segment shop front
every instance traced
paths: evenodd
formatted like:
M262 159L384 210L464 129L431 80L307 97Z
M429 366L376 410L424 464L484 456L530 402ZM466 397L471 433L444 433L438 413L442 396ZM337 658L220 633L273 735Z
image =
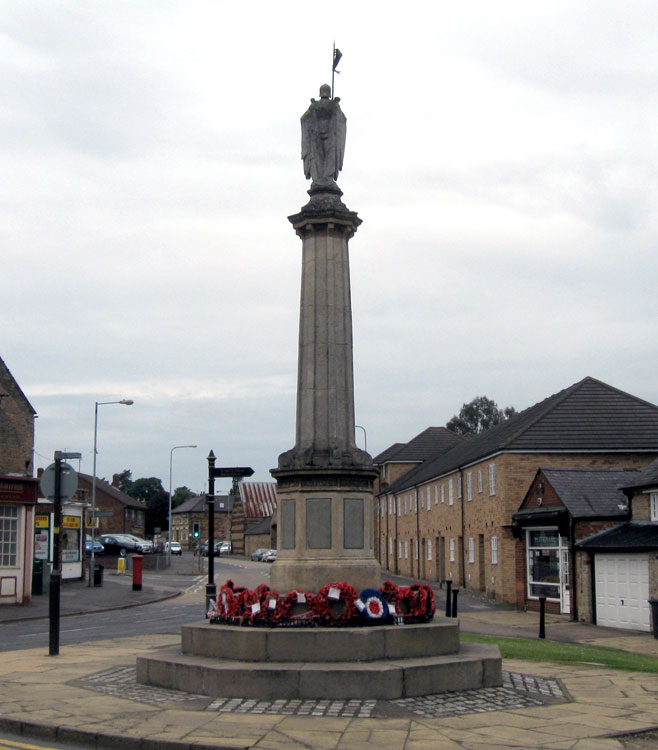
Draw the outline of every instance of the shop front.
M37 479L17 476L0 476L0 605L7 604L22 605L30 603L31 589L33 548L34 510L37 499Z

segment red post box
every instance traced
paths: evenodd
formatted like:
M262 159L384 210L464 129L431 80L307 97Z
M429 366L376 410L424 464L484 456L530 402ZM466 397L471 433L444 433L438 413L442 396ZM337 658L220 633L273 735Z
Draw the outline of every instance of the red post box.
M135 554L132 558L133 575L132 590L135 591L142 591L143 556Z

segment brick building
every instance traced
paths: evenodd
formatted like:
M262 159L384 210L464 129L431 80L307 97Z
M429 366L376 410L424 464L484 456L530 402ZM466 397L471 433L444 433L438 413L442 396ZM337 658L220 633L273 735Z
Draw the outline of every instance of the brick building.
M37 480L32 478L33 468L34 428L35 411L2 359L0 359L0 604L28 604L30 600L34 538L34 510L37 499Z
M96 508L101 514L98 519L98 527L94 531L94 535L127 533L143 538L145 534L145 516L146 510L144 504L121 491L118 486L119 477L115 474L112 485L104 480L97 477L96 482ZM74 498L78 502L92 504L92 488L93 476L78 472L78 488Z
M507 603L516 603L516 541L512 532L512 520L540 466L561 467L642 468L658 455L658 407L592 378L588 377L479 435L468 438L424 460L389 482L400 447L393 446L376 458L381 484L376 505L377 539L376 551L384 569L433 581L448 579L469 589L478 590Z
M180 543L182 548L186 550L193 550L199 544L207 541L209 537L208 530L208 508L205 494L191 497L172 510L172 540ZM231 540L231 528L234 499L232 495L215 495L214 529L214 540L219 541ZM198 530L199 537L194 536L195 530Z

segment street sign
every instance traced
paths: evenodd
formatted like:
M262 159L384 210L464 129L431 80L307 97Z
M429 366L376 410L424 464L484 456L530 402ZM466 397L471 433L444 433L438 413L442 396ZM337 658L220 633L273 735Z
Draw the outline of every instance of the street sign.
M211 468L212 475L217 478L223 477L228 478L253 476L254 470L250 467L225 467L223 468Z
M62 461L61 466L60 495L62 501L67 501L73 498L78 486L78 477L76 472L73 467ZM43 495L49 500L55 500L55 468L56 464L52 462L44 471L40 480L40 488Z

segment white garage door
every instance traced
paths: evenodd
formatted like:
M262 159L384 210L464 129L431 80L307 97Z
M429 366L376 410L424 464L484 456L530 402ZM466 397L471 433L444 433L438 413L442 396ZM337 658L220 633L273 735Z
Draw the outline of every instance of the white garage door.
M648 554L596 554L595 559L595 575L597 624L611 627L650 631L650 621L648 561Z

